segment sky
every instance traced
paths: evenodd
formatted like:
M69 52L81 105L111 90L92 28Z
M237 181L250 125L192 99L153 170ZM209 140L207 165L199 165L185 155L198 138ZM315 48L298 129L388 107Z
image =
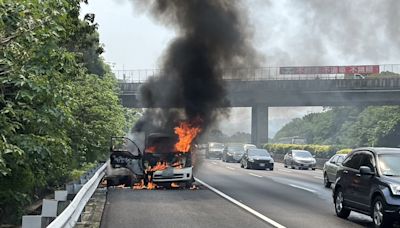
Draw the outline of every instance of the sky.
M338 0L243 0L243 5L247 11L250 29L253 33L253 45L264 58L263 66L324 65L342 65L398 63L400 56L400 47L398 41L400 33L397 17L400 7L400 0L360 0L356 1ZM95 20L99 25L100 41L105 47L104 59L116 70L154 69L159 67L163 52L176 35L173 28L160 24L154 19L142 8L135 8L138 4L132 4L132 0L89 0L89 5L82 4L81 15L88 13L95 13ZM283 125L294 118L301 117L311 112L321 112L323 107L297 107L277 108L271 107L269 111L270 137ZM230 118L221 121L220 127L226 134L232 134L237 131L250 132L251 108L232 108Z

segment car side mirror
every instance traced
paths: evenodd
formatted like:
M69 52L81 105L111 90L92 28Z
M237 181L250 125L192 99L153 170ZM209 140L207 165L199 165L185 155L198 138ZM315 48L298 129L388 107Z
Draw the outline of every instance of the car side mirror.
M359 170L360 174L363 175L373 175L376 173L372 171L370 167L366 166L361 166Z
M336 162L334 161L330 161L331 164L336 164Z
M317 156L315 155L311 156L314 158Z

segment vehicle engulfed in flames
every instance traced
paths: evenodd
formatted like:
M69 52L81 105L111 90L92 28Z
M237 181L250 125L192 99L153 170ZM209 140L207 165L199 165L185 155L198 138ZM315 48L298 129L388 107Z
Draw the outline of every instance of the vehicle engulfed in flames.
M194 181L192 153L195 147L191 144L200 131L200 129L183 124L175 128L175 135L171 135L159 133L150 133L145 136L144 143L144 148L139 148L143 143L137 143L130 139L125 137L112 137L111 144L111 151L109 165L106 177L108 186L122 185L129 186L135 189L154 189L158 187L184 187L188 188L192 187Z

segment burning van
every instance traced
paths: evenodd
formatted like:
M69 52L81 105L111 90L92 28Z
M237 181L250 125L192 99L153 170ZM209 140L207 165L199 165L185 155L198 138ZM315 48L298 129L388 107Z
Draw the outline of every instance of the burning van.
M122 137L112 137L111 144L111 153L106 177L108 186L113 186L123 184L126 186L132 186L136 189L153 189L159 186L170 187L191 187L194 182L192 160L192 150L191 145L193 138L186 137L187 130L183 134L171 135L159 133L150 133L145 138L145 145L142 151L137 143L128 138Z
M169 185L173 183L174 185L190 187L192 185L193 181L192 153L190 149L179 151L176 146L176 137L165 134L155 133L147 135L146 139L146 145L143 158L143 164L145 175L145 182L163 185Z

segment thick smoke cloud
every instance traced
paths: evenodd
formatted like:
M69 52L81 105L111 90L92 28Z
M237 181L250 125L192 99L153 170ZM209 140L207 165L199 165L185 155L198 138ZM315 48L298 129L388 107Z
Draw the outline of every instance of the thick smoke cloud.
M339 0L322 1L318 0L286 0L284 1L274 1L272 6L264 7L262 13L259 17L258 22L264 24L266 29L262 32L265 39L272 39L268 42L267 65L332 65L341 64L345 65L358 64L372 64L395 63L400 57L400 45L399 41L400 31L398 16L400 9L400 0L384 0L380 1L370 0L359 0L355 1ZM259 2L253 0L249 2Z
M177 36L166 50L162 60L162 72L159 77L150 79L141 89L141 101L147 107L162 107L157 109L148 109L143 118L135 127L133 131L158 131L170 133L180 120L186 119L194 122L205 130L214 123L217 117L222 111L218 107L228 106L229 102L225 97L226 93L222 77L224 68L243 66L247 66L255 64L258 57L251 44L251 32L247 23L246 14L238 1L222 0L193 0L189 1L173 0L155 0L151 1L133 1L146 10L160 22L168 26L173 26L177 32Z

